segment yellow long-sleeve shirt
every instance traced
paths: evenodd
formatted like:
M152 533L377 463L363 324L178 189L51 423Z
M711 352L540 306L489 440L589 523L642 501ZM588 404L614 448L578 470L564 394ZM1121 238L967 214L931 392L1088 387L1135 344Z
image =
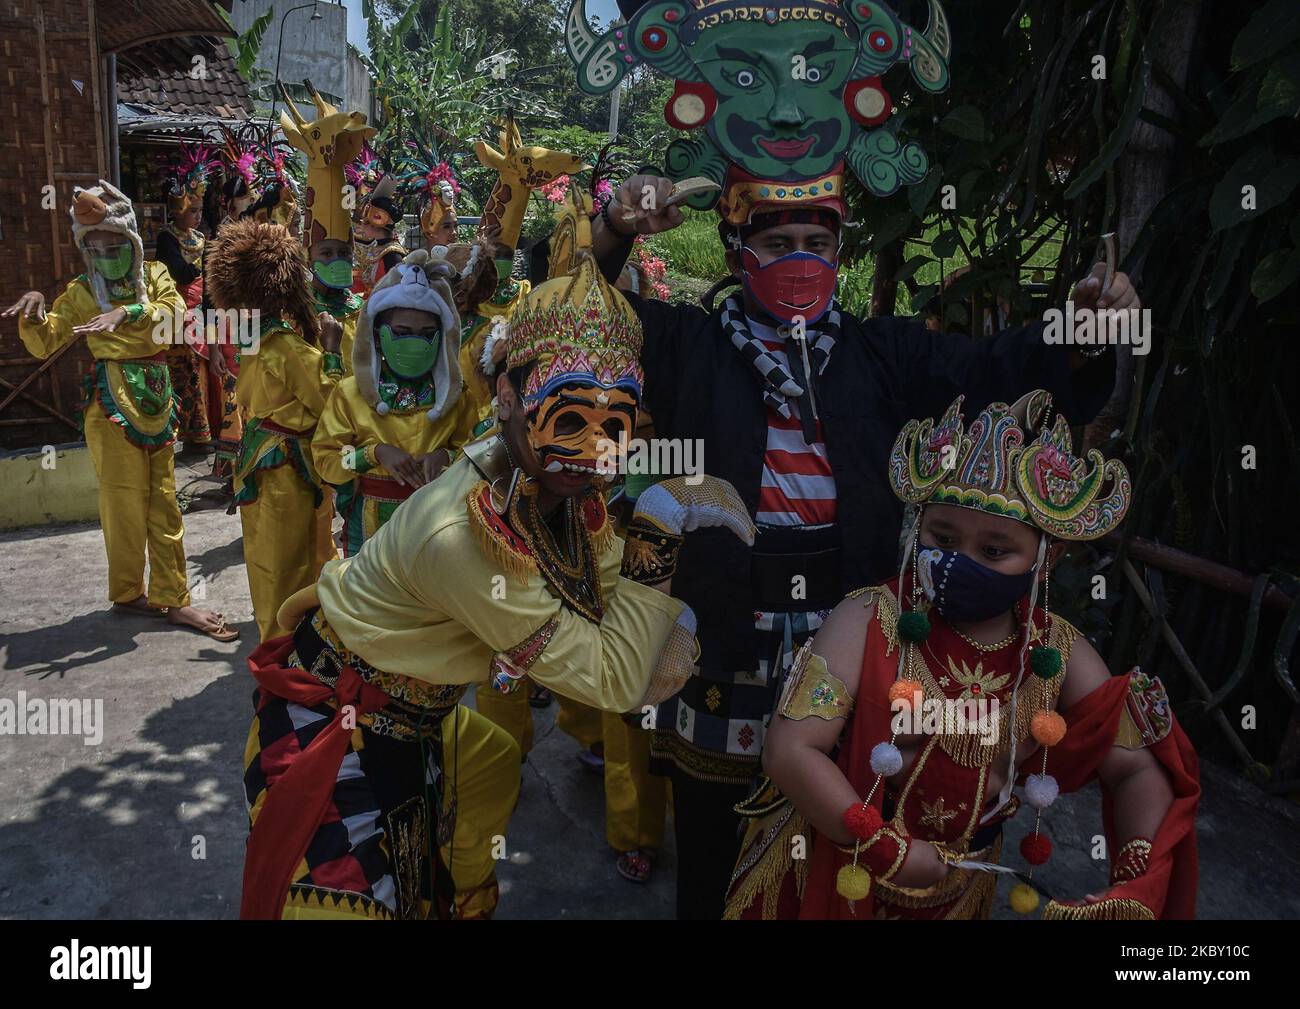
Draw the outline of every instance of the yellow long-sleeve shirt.
M245 351L241 353L236 395L238 404L247 409L252 417L265 419L292 431L305 431L314 427L325 408L327 400L340 377L340 373L326 371L326 358L319 347L308 343L289 325L281 321L263 328L256 353Z
M392 475L378 463L373 451L380 443L398 447L417 457L444 447L451 451L467 441L475 419L472 406L463 394L448 413L432 422L428 420L424 408L381 415L362 397L353 376L340 381L332 392L320 417L312 444L312 457L318 473L328 484L341 485L353 480L358 473L387 477Z
M528 669L529 677L571 698L611 711L633 711L645 698L659 654L685 608L680 601L619 576L623 541L613 536L598 559L605 607L600 623L591 622L563 605L535 570L522 582L493 563L473 536L465 499L482 477L465 456L405 502L356 556L326 563L316 587L320 605L330 627L349 649L377 668L435 684L464 684L487 681L494 653L511 650L555 618L555 631L539 657Z
M124 321L112 332L104 331L87 334L87 346L95 359L118 361L149 358L168 348L169 342L181 336L172 329L183 324L184 303L166 267L158 262L148 261L143 265L149 302L143 315L136 322ZM33 356L47 358L74 338L73 328L83 324L103 312L86 279L79 276L70 283L47 310L44 321L19 317L19 332L22 342ZM114 307L135 302L133 296L112 302Z

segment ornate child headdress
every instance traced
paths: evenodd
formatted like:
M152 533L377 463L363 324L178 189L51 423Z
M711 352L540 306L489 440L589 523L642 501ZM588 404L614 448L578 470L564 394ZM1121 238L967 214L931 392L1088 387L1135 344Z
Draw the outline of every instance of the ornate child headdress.
M1043 611L1051 633L1039 634L1035 626L1040 584L1036 577L1030 587L1011 685L1008 725L1016 726L1018 710L1024 705L1030 733L1042 749L1041 772L1026 777L1026 800L1038 813L1033 832L1022 839L1020 851L1032 867L1050 858L1051 842L1042 832L1042 811L1056 799L1060 786L1047 771L1048 750L1068 734L1067 722L1050 705L1057 694L1024 689L1028 670L1044 682L1061 674L1066 663L1056 643L1068 643L1074 632L1058 636L1050 607L1048 534L1069 540L1093 540L1116 528L1130 505L1132 488L1127 469L1118 460L1105 460L1097 449L1088 451L1086 461L1073 456L1068 422L1060 415L1048 426L1052 400L1046 391L1036 389L1013 404L992 403L964 430L960 395L936 425L932 419L909 421L897 438L890 457L890 482L897 496L911 504L939 503L977 510L1025 523L1041 531L1036 568L1042 575ZM933 631L922 594L917 547L921 522L919 515L909 530L893 608L891 632L899 644L896 679L888 694L890 704L916 709L926 695L924 661L917 652ZM899 729L891 727L890 739L874 744L869 759L875 778L863 800L845 811L844 822L857 838L852 862L837 871L836 890L849 901L864 899L870 891L873 866L872 840L881 823L881 813L871 802L886 780L905 764L896 743ZM986 823L1007 804L1018 777L1018 730L1009 731L1008 768L996 807L980 816ZM1036 888L1023 882L1011 888L1011 907L1024 915L1038 906ZM952 865L968 856L940 850L940 858ZM910 588L904 588L907 568L913 569Z
M505 366L509 369L536 362L522 389L526 406L533 407L560 386L577 381L596 384L604 388L624 388L640 400L644 377L639 361L643 337L639 319L625 298L605 280L591 251L590 215L592 203L589 195L572 195L553 234L549 279L533 289L510 323ZM490 356L494 341L489 340L483 356Z
M345 180L356 190L356 209L353 216L356 221L362 221L369 210L377 208L387 215L389 228L393 227L402 217L402 210L396 199L400 182L395 176L386 172L382 162L366 142L363 146L361 155L353 162L344 167Z
M132 277L139 305L149 304L145 281L143 246L132 202L126 195L105 180L100 180L98 185L90 188L74 187L74 200L70 209L74 242L83 253L89 282L101 308L108 312L110 301L107 288L103 279L93 267L90 254L83 243L85 235L93 231L105 231L119 234L128 238L133 248Z
M399 180L399 188L402 193L414 194L418 199L420 228L426 240L432 242L444 218L455 211L455 201L460 193L460 185L450 165L439 158L436 150L416 141L408 141L406 145L409 151L399 162L395 173Z
M316 119L310 123L302 117L284 85L280 85L287 107L280 117L281 128L290 145L306 154L308 161L303 244L309 247L314 242L331 239L347 242L351 236L351 214L344 206L343 191L345 181L344 168L360 154L365 141L377 133L376 129L366 125L366 116L360 112L343 113L325 101L308 80L303 82L318 109Z
M947 88L950 41L947 19L938 0L929 0L929 24L924 32L915 31L882 2L859 0L623 0L620 4L628 23L597 35L588 23L584 0L573 0L566 23L566 46L584 92L600 95L611 91L633 67L644 62L677 81L664 113L670 127L702 133L672 142L667 151L665 171L673 180L702 175L723 186L722 194L704 193L687 202L701 210L717 203L725 219L736 226L746 223L754 210L829 205L843 214L843 166L845 162L869 191L881 197L922 179L929 162L916 143L902 143L887 124L894 106L880 79L893 64L907 63L915 80L928 92Z
M204 145L191 145L181 142L177 156L168 161L163 172L169 215L175 217L185 213L197 204L201 207L211 174L219 165L217 154L212 148Z
M960 395L949 407L936 426L932 419L909 421L896 440L890 458L890 482L897 496L908 504L939 503L972 508L1024 522L1058 538L1073 541L1094 540L1116 528L1131 503L1132 485L1126 466L1118 460L1105 460L1097 449L1089 450L1083 460L1072 455L1072 440L1067 420L1059 414L1049 428L1046 423L1051 409L1051 396L1041 389L1023 397L1011 406L994 402L979 413L969 427L964 429Z

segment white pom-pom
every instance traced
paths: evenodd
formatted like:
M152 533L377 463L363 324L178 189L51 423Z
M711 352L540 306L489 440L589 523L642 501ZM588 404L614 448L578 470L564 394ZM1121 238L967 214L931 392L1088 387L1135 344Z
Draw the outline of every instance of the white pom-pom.
M1031 774L1026 778L1025 791L1026 799L1030 806L1040 810L1052 805L1059 795L1059 785L1055 778L1050 775Z
M388 404L381 400L375 407L377 413L381 416L385 416L390 412L390 408Z
M891 743L883 742L873 747L870 756L870 765L874 773L888 777L897 774L903 768L903 759L901 753L897 747Z

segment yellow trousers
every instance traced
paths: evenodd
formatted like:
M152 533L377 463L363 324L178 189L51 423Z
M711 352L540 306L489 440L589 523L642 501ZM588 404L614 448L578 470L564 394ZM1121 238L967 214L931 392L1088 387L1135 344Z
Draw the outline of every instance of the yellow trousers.
M525 756L532 750L534 739L533 712L528 702L532 682L524 678L514 692L503 694L486 686L476 687L476 707L479 712L509 733ZM601 740L601 712L597 709L555 694L560 707L556 723L561 730L574 737L585 749Z
M534 740L533 712L528 702L530 682L525 678L512 693L504 694L494 689L488 684L481 684L475 688L475 703L477 711L508 734L515 742L522 756L526 756L532 749Z
M455 831L450 844L441 849L443 860L449 867L456 886L456 917L467 919L489 917L497 904L496 861L509 855L506 829L519 795L521 758L519 748L507 732L478 713L462 705L443 722L443 768L454 789L457 812Z
M667 780L649 773L650 732L637 725L628 725L618 713L606 712L556 694L560 709L556 719L557 726L586 748L603 739L605 764L604 777L607 840L614 849L621 852L662 845L667 805ZM476 688L477 711L509 735L525 755L531 750L534 738L532 710L528 704L529 684L526 680L511 694L502 694L485 686Z
M667 779L649 772L651 732L638 723L630 725L618 714L604 712L601 717L604 748L605 825L608 843L618 852L662 846L667 806Z
M327 549L319 540L328 526L319 513L330 504L328 499L317 509L312 489L290 465L257 471L258 495L256 500L240 508L245 560L254 613L261 641L290 631L277 625L276 614L281 604L291 595L316 581Z
M175 492L174 449L170 445L147 449L131 444L122 428L107 418L94 401L85 411L85 435L98 478L98 505L109 568L109 598L116 603L130 602L145 592L146 553L149 567L148 602L156 607L178 607L190 605L183 540L184 527Z

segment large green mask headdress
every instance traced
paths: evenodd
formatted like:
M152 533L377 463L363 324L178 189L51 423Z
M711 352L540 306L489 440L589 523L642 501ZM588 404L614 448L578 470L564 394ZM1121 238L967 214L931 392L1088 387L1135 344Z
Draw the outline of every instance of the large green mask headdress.
M583 0L573 0L566 23L566 45L583 91L596 96L610 92L634 66L644 63L675 79L676 87L664 110L669 126L701 133L669 145L665 168L672 179L703 175L725 187L722 195L704 193L689 202L701 210L721 199L720 211L734 223L743 223L753 206L842 201L844 161L869 191L883 197L922 179L928 170L928 159L916 144L901 142L887 124L894 106L880 79L893 64L907 63L914 79L927 91L940 92L947 87L950 38L946 15L937 0L929 0L929 22L924 32L915 31L883 3L858 0L774 0L761 4L738 0L619 0L628 23L598 35L589 25Z

